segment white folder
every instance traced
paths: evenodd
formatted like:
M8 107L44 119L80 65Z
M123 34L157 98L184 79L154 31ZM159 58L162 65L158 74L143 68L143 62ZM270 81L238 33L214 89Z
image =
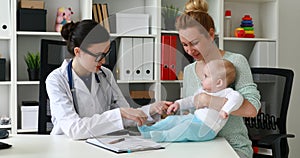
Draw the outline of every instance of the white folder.
M133 80L133 75L132 71L133 69L133 65L132 60L133 62L132 47L132 38L121 38L120 43L119 51L118 56L119 74L119 79L122 80L127 80L125 81Z
M142 67L143 63L143 38L133 38L133 80L141 80L143 79L142 75L143 69L142 70L143 66Z
M143 80L153 80L154 78L154 43L152 38L144 38L143 41L143 55L144 53L143 60L143 70L142 77L143 75Z
M1 5L0 13L1 17L0 15L0 37L8 37L10 36L11 26L10 19L12 18L10 12L10 0L0 0L0 7Z
M256 42L256 43L253 49L249 58L249 63L251 67L275 67L276 65L276 46L275 42Z
M92 1L94 0L83 0L85 1L80 1L80 8L81 20L86 19L91 19L92 15L92 11L91 13L90 8L92 8L93 4Z

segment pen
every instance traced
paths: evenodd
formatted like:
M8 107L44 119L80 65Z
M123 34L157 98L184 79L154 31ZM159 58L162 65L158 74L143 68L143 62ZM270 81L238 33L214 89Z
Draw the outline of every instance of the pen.
M154 150L161 149L165 149L165 147L158 147L160 148L152 147L143 147L143 148L129 149L128 148L127 153L130 153L140 151Z
M119 138L121 139L117 139L110 142L107 144L115 144L120 142L125 141L125 138Z

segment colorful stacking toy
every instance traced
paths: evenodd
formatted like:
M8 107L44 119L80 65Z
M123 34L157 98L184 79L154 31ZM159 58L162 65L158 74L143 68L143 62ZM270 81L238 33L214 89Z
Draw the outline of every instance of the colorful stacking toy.
M244 17L242 19L241 25L240 25L245 31L245 36L243 37L248 38L253 38L255 37L254 32L254 27L253 29L254 23L253 25L252 17L249 15L244 15Z

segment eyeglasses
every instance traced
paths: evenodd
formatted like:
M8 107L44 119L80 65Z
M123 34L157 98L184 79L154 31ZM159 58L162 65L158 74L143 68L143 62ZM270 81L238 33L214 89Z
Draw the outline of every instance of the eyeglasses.
M96 58L95 61L96 62L98 62L105 58L111 51L111 47L108 48L110 49L106 52L99 52L95 54L84 48L79 48L82 50L86 53Z

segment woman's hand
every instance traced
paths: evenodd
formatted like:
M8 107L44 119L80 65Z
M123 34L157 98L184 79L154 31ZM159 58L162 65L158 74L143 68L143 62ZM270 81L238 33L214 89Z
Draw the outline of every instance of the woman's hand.
M194 105L196 109L205 108L203 107L208 107L214 109L218 111L220 111L224 104L226 103L227 99L228 98L213 96L212 95L205 93L199 93L201 94L197 94L194 98Z
M142 110L130 108L120 108L121 116L123 118L137 122L138 126L140 126L144 124L147 120L147 116Z
M210 95L206 93L201 93L197 94L194 98L194 105L196 109L204 108L205 107L209 107L210 102L211 98L211 95Z
M155 114L159 114L161 115L167 112L168 107L173 103L169 101L159 101L157 102L156 102L150 105L150 114L151 116Z

